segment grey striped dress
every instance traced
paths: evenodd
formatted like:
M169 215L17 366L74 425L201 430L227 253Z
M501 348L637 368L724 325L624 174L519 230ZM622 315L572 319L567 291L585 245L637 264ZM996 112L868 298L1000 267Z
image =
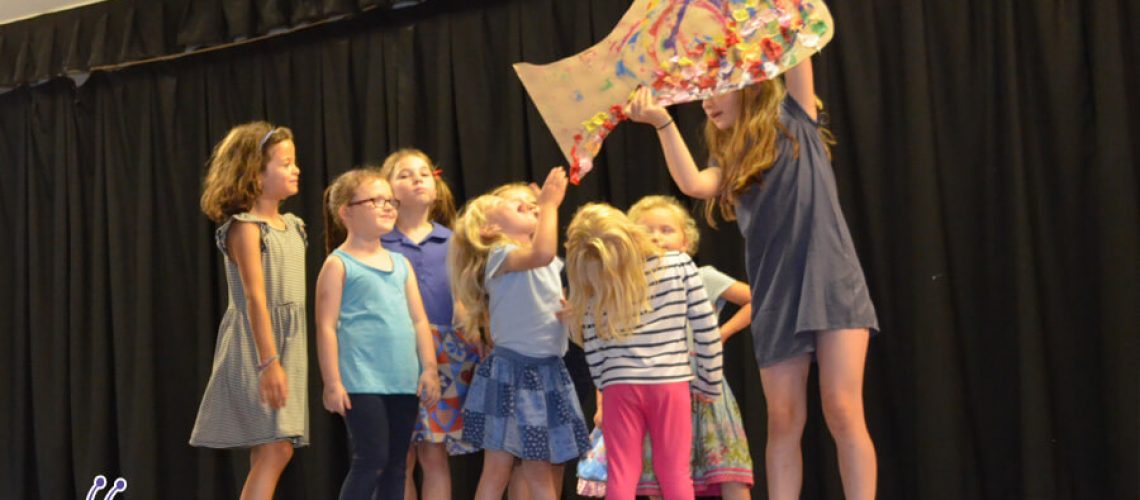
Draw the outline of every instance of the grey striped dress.
M287 439L296 447L308 445L309 423L307 405L307 363L305 299L305 250L307 243L303 221L292 214L284 214L286 229L275 229L259 217L246 213L235 215L216 230L216 244L224 255L229 295L229 303L219 328L211 376L204 394L190 440L190 445L214 448L243 448ZM259 400L258 355L247 313L245 295L237 265L229 257L226 250L228 231L234 220L257 223L262 231L261 256L267 306L279 357L287 378L287 398L284 408L273 410Z

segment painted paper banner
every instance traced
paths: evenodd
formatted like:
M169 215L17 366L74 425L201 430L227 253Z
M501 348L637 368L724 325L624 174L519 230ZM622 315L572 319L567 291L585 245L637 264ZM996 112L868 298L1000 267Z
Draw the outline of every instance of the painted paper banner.
M605 40L578 54L544 66L518 62L514 68L571 166L571 181L577 184L590 169L605 137L626 117L622 109L639 86L651 87L658 103L668 105L701 100L775 77L821 49L833 38L833 20L823 0L636 0Z

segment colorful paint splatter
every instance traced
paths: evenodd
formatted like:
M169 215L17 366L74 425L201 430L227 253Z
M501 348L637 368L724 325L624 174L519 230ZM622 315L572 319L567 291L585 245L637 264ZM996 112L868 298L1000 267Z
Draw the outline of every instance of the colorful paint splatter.
M823 0L636 0L607 38L583 52L548 65L516 64L515 69L571 165L571 179L576 185L589 170L606 136L626 117L622 111L631 94L640 86L652 87L659 104L670 105L703 99L775 77L824 47L833 36L832 18Z

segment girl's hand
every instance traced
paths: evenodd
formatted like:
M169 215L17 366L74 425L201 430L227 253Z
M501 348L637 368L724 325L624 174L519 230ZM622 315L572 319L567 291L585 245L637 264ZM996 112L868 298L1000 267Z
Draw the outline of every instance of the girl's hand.
M259 395L262 403L267 404L274 410L282 408L285 404L287 396L287 380L286 375L278 360L273 360L259 375Z
M434 370L429 371L424 371L420 376L417 390L417 394L425 407L432 407L438 402L440 395L440 385L437 372Z
M593 417L593 421L596 428L601 428L603 420L602 419L602 409L600 406L596 411Z
M555 312L556 317L560 323L565 323L565 317L568 311L567 306L567 302L565 298L560 299L561 303L561 308Z
M642 86L637 90L624 109L625 114L632 120L636 122L649 124L657 128L661 128L668 124L672 118L664 107L657 104L653 96L650 88Z
M537 197L537 204L541 207L557 208L563 201L567 187L567 176L564 167L555 167L549 173Z
M693 398L702 403L707 404L711 404L715 402L716 398L707 394L706 393L694 390L692 392Z
M475 345L480 360L485 359L491 353L493 349L493 344L492 346L491 341L488 337L485 341L481 341L476 344Z
M324 388L323 395L323 404L325 409L330 412L341 415L342 417L346 415L346 411L351 409L351 402L348 394L342 384L338 383L334 385L329 385Z

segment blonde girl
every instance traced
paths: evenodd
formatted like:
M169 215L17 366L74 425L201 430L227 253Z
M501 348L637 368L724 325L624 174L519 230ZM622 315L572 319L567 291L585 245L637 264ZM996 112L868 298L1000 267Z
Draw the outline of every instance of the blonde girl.
M689 471L692 439L690 390L696 391L700 398L710 400L719 397L721 389L721 344L714 311L708 300L695 265L685 253L661 251L645 230L631 221L624 213L606 204L593 203L579 209L567 230L567 271L570 289L566 318L573 339L583 345L594 381L602 394L602 416L607 452L606 498L634 499L642 466L642 445L647 434L655 450L653 466L666 499L694 499L693 481ZM696 355L695 370L690 364L687 326L691 326Z
M489 328L492 351L478 366L464 408L463 439L485 450L484 465L475 497L480 500L499 500L506 487L516 459L521 459L520 469L533 498L543 500L556 498L552 478L552 466L581 456L588 448L587 431L574 387L562 359L568 344L565 330L557 315L561 309L562 287L559 272L563 264L557 257L557 210L565 195L567 180L563 168L552 169L534 203L487 194L468 202L456 223L449 260L454 297L466 307L460 321L466 335L479 339L481 329Z

